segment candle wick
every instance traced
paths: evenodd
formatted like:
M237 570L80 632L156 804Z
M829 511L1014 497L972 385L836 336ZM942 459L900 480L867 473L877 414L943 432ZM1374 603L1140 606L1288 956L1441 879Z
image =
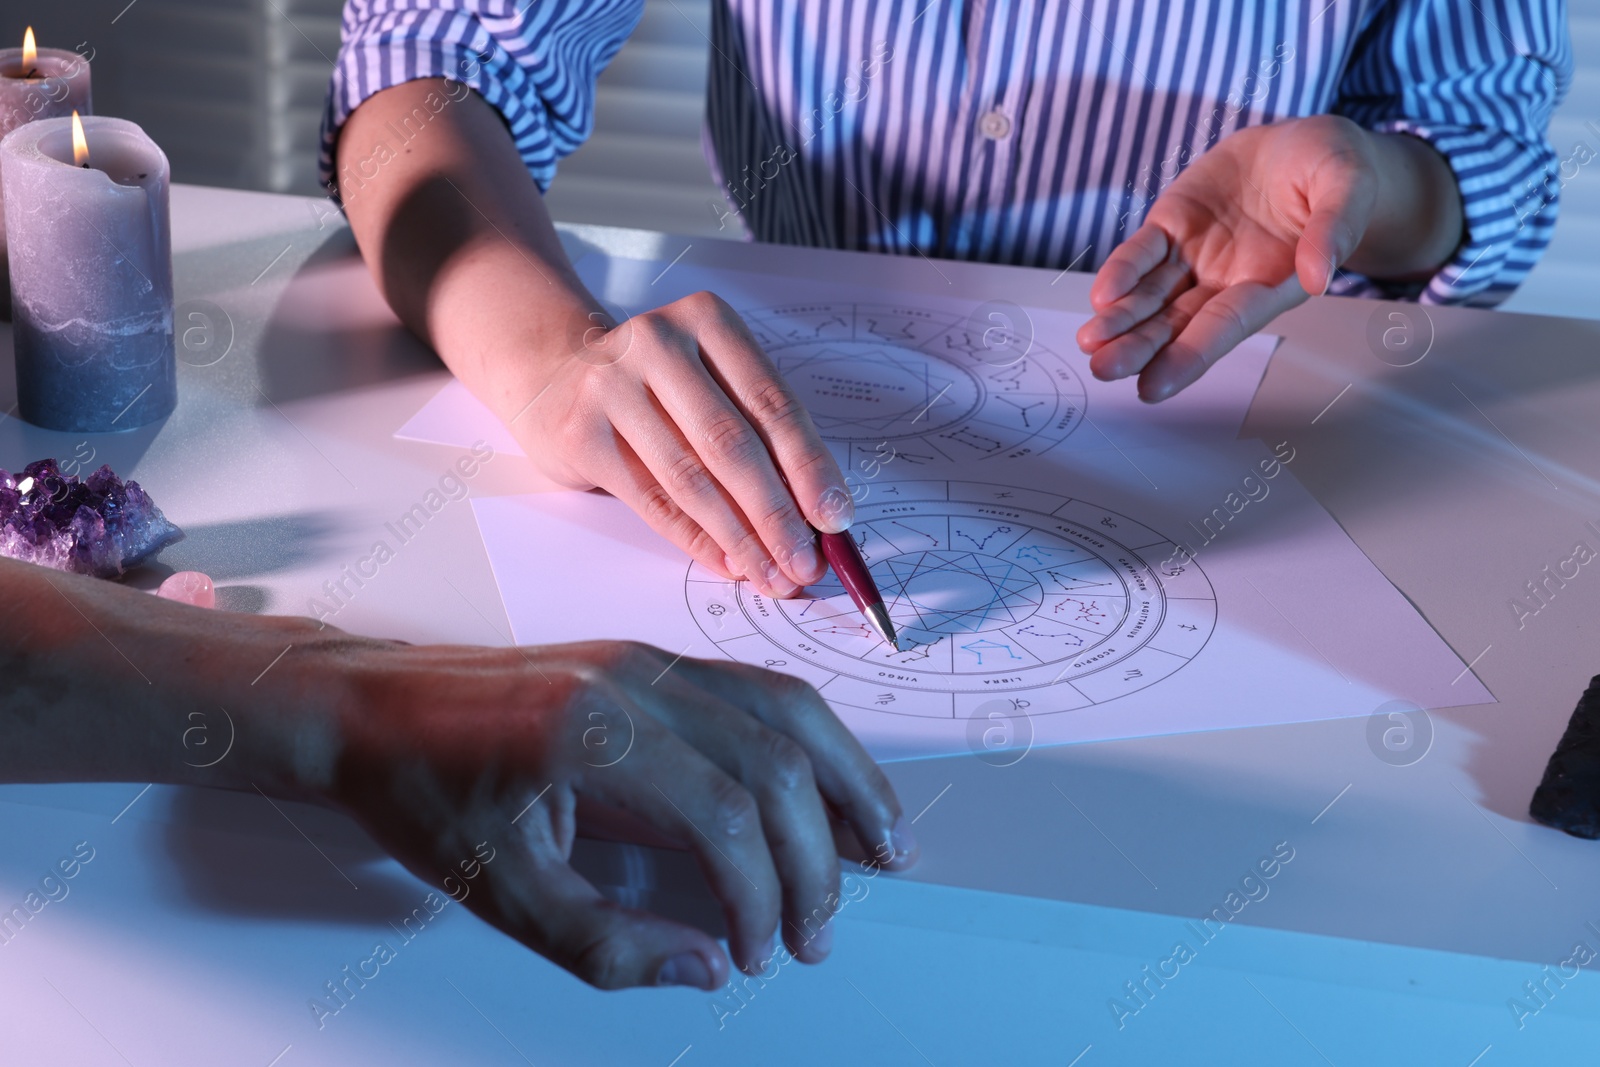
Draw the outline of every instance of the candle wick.
M29 79L37 78L38 74L37 68L35 67L29 70L24 76L24 78Z

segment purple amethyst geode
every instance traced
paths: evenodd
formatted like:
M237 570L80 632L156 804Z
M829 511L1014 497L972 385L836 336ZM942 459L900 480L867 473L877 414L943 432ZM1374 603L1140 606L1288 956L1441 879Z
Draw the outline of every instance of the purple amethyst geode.
M135 480L124 482L106 465L82 480L62 473L54 459L44 459L28 465L16 476L0 468L0 555L59 570L116 579L185 535L168 521Z

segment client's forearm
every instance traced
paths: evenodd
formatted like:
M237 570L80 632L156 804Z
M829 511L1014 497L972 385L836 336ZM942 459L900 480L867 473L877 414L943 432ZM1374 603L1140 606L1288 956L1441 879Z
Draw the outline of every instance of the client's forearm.
M280 795L309 795L328 781L336 753L335 717L344 695L325 672L300 670L307 655L323 661L352 638L304 619L261 617L188 607L111 583L0 558L0 672L0 782L147 781L252 788Z

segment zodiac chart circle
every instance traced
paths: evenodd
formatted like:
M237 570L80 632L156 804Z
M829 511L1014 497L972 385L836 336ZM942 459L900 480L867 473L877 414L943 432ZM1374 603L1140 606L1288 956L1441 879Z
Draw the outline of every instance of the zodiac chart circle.
M828 303L740 311L748 325L810 413L822 437L851 452L846 469L890 447L911 465L1029 455L1049 448L1068 436L1084 418L1086 392L1081 379L1066 360L1006 323L1004 314L969 320L950 313L901 306Z
M1216 598L1206 575L1166 537L1130 518L1090 503L1021 488L963 481L915 481L884 485L858 508L851 532L868 562L901 641L897 650L880 641L832 574L798 598L779 601L692 564L686 582L688 607L705 635L734 660L770 667L806 678L833 704L896 714L944 718L968 718L982 703L1006 696L1033 715L1076 710L1116 699L1170 676L1199 654L1216 626Z

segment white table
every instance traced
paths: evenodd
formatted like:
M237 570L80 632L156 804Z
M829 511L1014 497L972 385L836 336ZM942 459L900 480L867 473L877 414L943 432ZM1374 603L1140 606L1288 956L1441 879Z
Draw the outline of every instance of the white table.
M1508 602L1600 520L1600 452L1595 449L1600 323L1316 299L1273 326L1284 337L1246 422L1246 434L1295 444L1295 472L1498 697L1499 704L1432 712L1432 749L1409 767L1376 758L1364 718L1043 749L1006 769L963 758L892 764L890 778L918 820L925 860L910 876L880 879L841 915L836 957L820 969L788 968L731 1016L727 1001L686 990L596 994L452 907L319 1030L306 1003L422 900L426 890L332 813L248 796L131 785L0 788L0 912L82 839L97 850L65 899L49 905L0 948L0 1061L19 1040L29 1063L207 1062L814 1063L866 1056L888 1063L1149 1063L1162 1054L1223 1063L1248 1054L1272 1063L1541 1063L1600 1040L1600 984L1584 968L1517 1025L1507 1002L1583 942L1600 952L1600 848L1531 823L1526 804L1577 696L1600 666L1600 579L1585 569L1521 628ZM395 324L327 206L295 198L178 186L173 203L179 312L221 310L234 340L218 363L180 366L180 409L164 426L89 440L100 460L141 481L189 535L162 563L208 571L233 609L295 614L445 471L456 451L390 436L447 378L436 359ZM411 640L507 643L509 628L468 505L453 502L339 613L341 627ZM695 238L682 262L772 270L937 294L950 280L968 295L1087 308L1088 276L997 267L756 246ZM1118 1029L1107 1005L1280 840L1297 852L1270 890ZM680 856L593 846L585 857L596 878L666 905L694 910L696 877ZM1367 339L1369 317L1399 309L1436 338L1426 358L1404 369L1379 361ZM688 240L638 231L564 228L568 250L670 260ZM75 452L81 438L38 431L12 418L0 423L0 466ZM502 456L472 481L474 495L545 489L523 462ZM12 405L12 374L0 367L0 410Z

